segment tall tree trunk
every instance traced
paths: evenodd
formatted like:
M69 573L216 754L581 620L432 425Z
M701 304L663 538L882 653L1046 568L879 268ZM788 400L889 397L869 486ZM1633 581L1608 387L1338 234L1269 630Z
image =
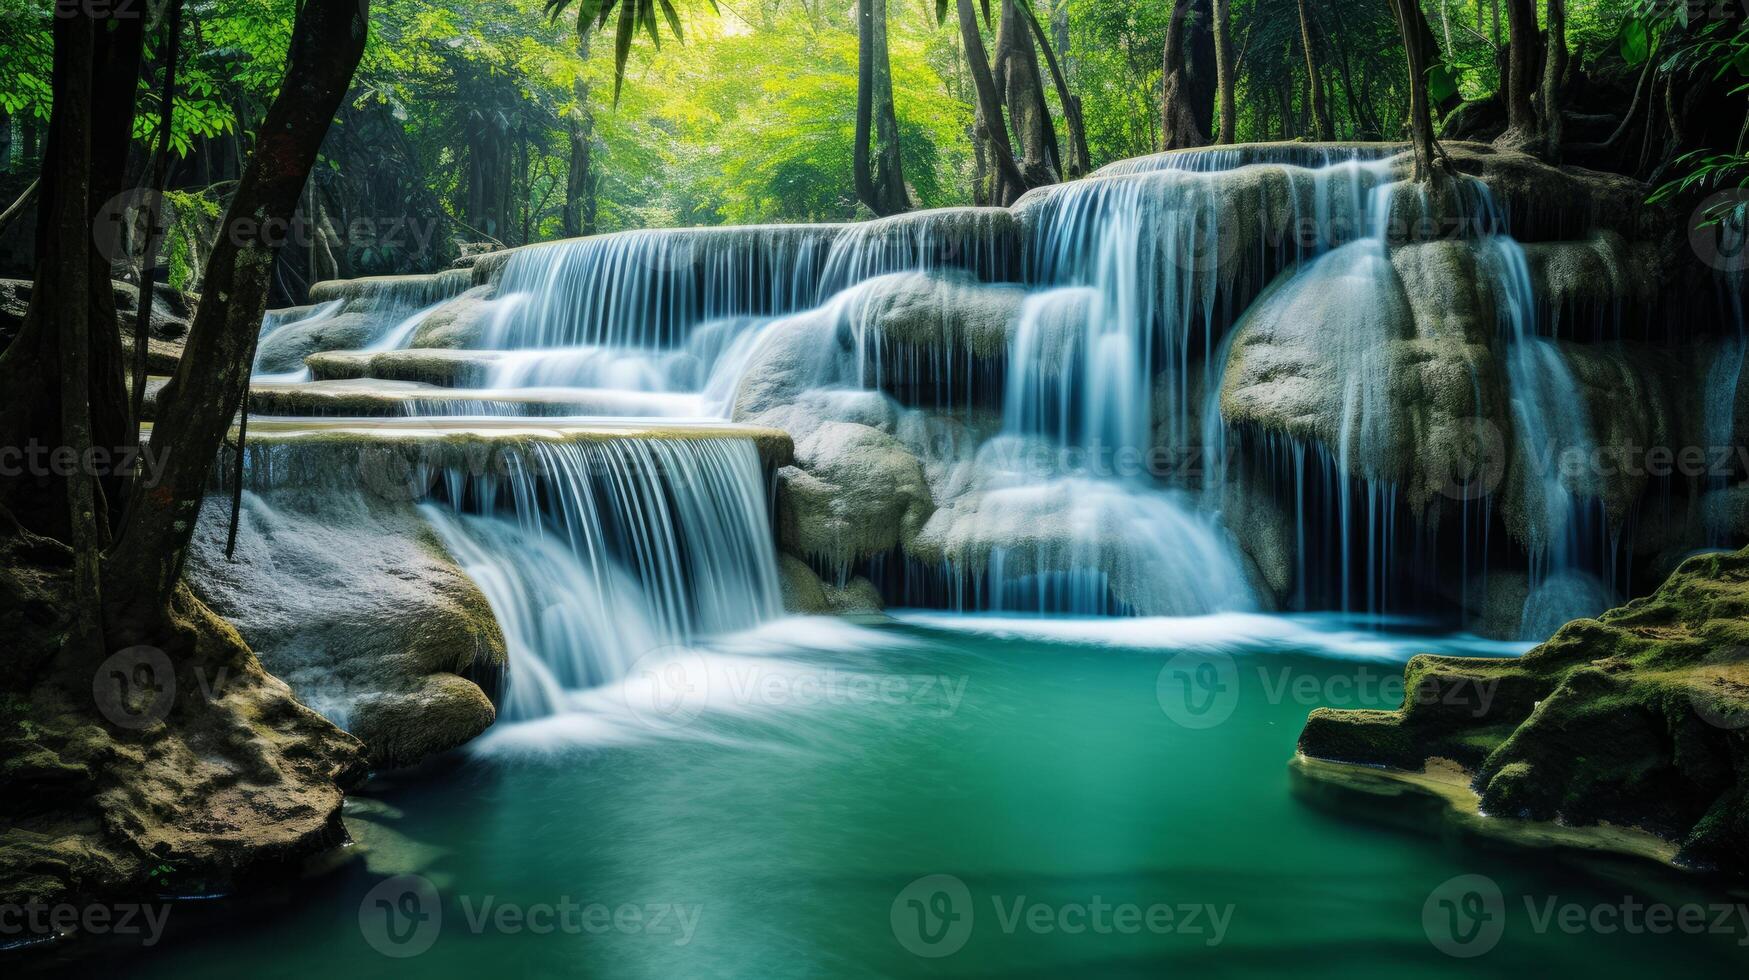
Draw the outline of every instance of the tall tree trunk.
M1161 106L1161 149L1168 150L1206 146L1212 139L1216 78L1214 34L1211 29L1212 15L1211 0L1175 0L1163 48Z
M1507 0L1509 44L1506 74L1504 85L1509 126L1497 142L1507 146L1525 146L1535 142L1538 128L1532 101L1539 79L1537 71L1541 56L1535 0Z
M1212 26L1215 54L1216 88L1220 125L1217 143L1227 145L1236 143L1237 111L1235 96L1236 66L1231 36L1230 11L1231 0L1211 0Z
M1564 122L1562 116L1562 79L1568 65L1568 53L1566 48L1564 0L1547 0L1547 21L1548 35L1540 98L1541 129L1537 140L1539 153L1547 160L1556 163L1560 161L1564 136Z
M60 186L52 200L50 220L60 239L61 261L38 278L32 297L52 298L58 330L61 429L65 447L85 462L93 443L90 370L93 285L109 293L107 271L95 284L89 280L93 265L88 203L91 189L91 150L95 124L93 74L96 27L89 13L75 12L55 18L55 75L66 80L56 94L55 116L60 138L56 156ZM67 650L74 658L96 661L104 647L101 610L99 513L97 478L80 464L65 480L65 502L74 564L72 580L74 607Z
M1427 28L1420 6L1420 0L1388 0L1399 29L1406 55L1410 87L1409 125L1414 151L1414 180L1430 181L1437 151L1435 146L1426 74L1425 48L1420 42L1422 34Z
M1001 191L1005 188L1024 188L1025 181L1016 162L1004 119L1002 103L984 46L972 0L957 0L957 12L968 71L977 95L977 110L978 124L991 158L993 191L988 203L1000 206L1012 205L1013 199L1003 200Z
M886 216L909 210L910 204L903 174L901 148L895 110L887 36L887 0L858 0L858 88L853 157L854 185L858 199L877 215Z
M143 242L140 266L139 297L134 323L133 380L129 417L133 426L133 445L139 445L147 371L147 361L157 259L162 199L168 176L183 2L179 0L171 0L165 27L165 47L164 82L160 92L160 116L153 164L145 180Z
M110 285L115 265L131 266L131 254L123 231L130 226L121 212L125 202L133 203L138 194L129 186L126 162L133 142L133 128L144 49L144 17L118 15L106 22L100 19L94 45L93 98L91 115L88 223L95 247L89 250L90 319L89 352L90 383L89 400L90 422L95 444L106 448L133 445L134 432L126 383L130 363L121 343L114 292ZM124 479L112 472L99 479L102 498L119 507L125 498Z
M153 487L137 481L131 490L125 525L104 567L105 614L111 643L140 641L161 629L199 515L209 473L241 401L247 382L277 247L278 233L290 220L321 145L362 55L368 30L367 0L304 0L293 27L285 78L261 125L254 152L243 173L206 266L204 298L197 311L177 371L162 394L152 442L162 461L160 478Z
M1071 178L1083 176L1089 171L1091 164L1080 97L1072 93L1066 73L1053 48L1053 41L1029 6L1019 11L1029 24L1040 50L1043 54L1062 108L1065 124L1070 134L1068 156L1063 164L1064 176ZM1067 31L1065 22L1056 42L1066 53Z
M1307 77L1307 102L1315 137L1319 140L1327 141L1333 138L1333 129L1328 106L1325 102L1321 84L1321 74L1317 60L1313 28L1306 0L1297 0L1301 41Z
M1017 160L1024 184L1010 191L1016 198L1027 189L1056 182L1062 170L1060 147L1045 96L1031 29L1017 8L1016 0L1002 0L995 59L998 79L1018 149Z
M596 225L596 194L597 178L593 170L593 110L591 102L591 88L585 72L579 71L573 83L573 96L577 106L568 119L570 156L567 174L566 199L562 220L564 233L568 238L595 234ZM580 61L588 62L592 31L578 31L577 54Z

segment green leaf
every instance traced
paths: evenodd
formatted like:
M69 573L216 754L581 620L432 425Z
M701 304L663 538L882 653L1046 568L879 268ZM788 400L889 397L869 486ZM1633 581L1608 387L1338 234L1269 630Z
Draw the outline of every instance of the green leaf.
M1448 66L1442 63L1431 66L1427 71L1428 93L1430 101L1437 103L1445 101L1458 93L1458 80Z
M1643 64L1650 54L1650 34L1647 23L1640 17L1630 17L1623 22L1618 34L1618 44L1621 55L1626 64L1631 67Z
M631 44L637 27L634 0L625 0L620 6L620 15L616 26L615 49L615 68L614 105L618 104L623 84L625 68Z
M684 42L682 27L678 14L670 0L659 0L663 13L675 38Z

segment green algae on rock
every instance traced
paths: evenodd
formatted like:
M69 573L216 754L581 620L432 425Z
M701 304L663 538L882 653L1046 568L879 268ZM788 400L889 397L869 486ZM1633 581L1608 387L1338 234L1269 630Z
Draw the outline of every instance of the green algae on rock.
M1653 594L1589 620L1573 621L1523 657L1506 661L1419 655L1405 669L1405 704L1394 711L1316 709L1298 740L1302 756L1417 773L1435 760L1449 760L1470 774L1483 812L1511 818L1638 828L1675 843L1679 863L1749 873L1749 550L1691 557Z

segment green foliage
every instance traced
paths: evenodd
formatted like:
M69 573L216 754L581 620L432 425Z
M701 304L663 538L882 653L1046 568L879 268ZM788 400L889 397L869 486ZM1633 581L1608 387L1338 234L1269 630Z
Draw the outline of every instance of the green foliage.
M1689 72L1716 80L1732 79L1730 94L1740 96L1749 91L1749 24L1739 18L1710 16L1696 27L1683 6L1647 0L1640 18L1650 36L1667 36L1671 50L1664 62L1666 70ZM1650 200L1657 202L1719 190L1749 191L1749 150L1744 146L1749 127L1747 121L1732 149L1700 148L1676 158L1671 169L1678 174L1659 187ZM1710 226L1728 222L1740 230L1749 224L1749 194L1739 193L1708 203L1702 221Z
M661 175L650 195L623 184L608 187L604 213L627 225L653 214L685 223L845 220L858 216L850 180L854 130L857 40L848 17L811 18L800 5L776 5L760 23L701 22L693 44L645 53L627 83L620 110L600 116L600 132L612 160L637 160L646 174L652 166ZM947 37L923 19L894 19L890 39L896 106L907 175L915 198L926 207L960 203L967 197L961 170L969 155L970 106L951 91L932 61L932 43Z
M631 44L639 29L643 29L655 47L660 49L660 32L657 25L658 8L676 40L684 40L681 20L672 0L577 0L577 30L581 33L603 29L611 18L614 22L614 103L618 104ZM547 0L545 9L548 15L555 18L570 6L572 0ZM710 0L712 9L716 10L716 0Z
M195 290L204 265L205 255L222 215L223 207L212 188L197 192L166 190L164 197L163 219L165 223L163 253L167 261L169 284L176 289Z
M1624 63L1630 67L1639 67L1651 54L1651 30L1646 18L1634 16L1623 20L1617 36L1617 46Z

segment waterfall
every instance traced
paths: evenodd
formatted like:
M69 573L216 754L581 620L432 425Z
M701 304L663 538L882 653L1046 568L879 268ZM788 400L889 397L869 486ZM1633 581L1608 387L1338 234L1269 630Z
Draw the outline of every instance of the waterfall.
M1601 505L1563 475L1562 455L1588 460L1594 459L1588 407L1559 343L1538 334L1539 308L1523 247L1507 234L1486 236L1481 242L1481 266L1494 286L1499 324L1506 333L1506 367L1524 496L1523 505L1530 558L1529 589L1521 624L1522 636L1545 635L1562 622L1598 613L1609 604L1610 592L1588 571L1586 549L1601 533Z
M253 490L300 486L356 489L359 484L390 499L411 500L484 594L506 638L512 663L503 717L524 720L566 710L571 692L620 679L642 653L753 627L782 614L764 465L752 439L684 430L612 433L603 426L560 439L524 435L549 431L476 419L458 427L383 418L370 424L263 422L252 436L246 479Z
M657 349L682 343L693 326L713 319L746 314L776 315L800 309L813 299L820 268L837 230L831 226L769 226L761 227L629 231L517 249L501 273L499 295L525 298L517 310L488 332L489 349L545 349L578 346Z
M315 357L321 391L273 392L269 405L352 406L375 416L603 416L726 421L784 429L794 438L795 462L773 485L718 458L700 471L704 442L652 437L644 458L627 449L533 448L493 489L463 481L431 505L430 519L474 571L532 664L523 716L556 709L566 693L614 677L610 638L591 633L596 619L625 620L631 645L684 643L776 615L770 505L783 517L784 546L832 587L867 576L888 603L1044 613L1180 615L1284 604L1368 612L1431 611L1502 571L1529 570L1522 629L1597 609L1619 583L1597 481L1560 473L1559 453L1594 448L1583 387L1594 362L1555 341L1552 312L1599 301L1582 289L1539 298L1533 273L1580 260L1546 242L1525 253L1481 180L1457 179L1462 236L1435 243L1436 200L1402 177L1401 147L1292 144L1167 153L1105 167L1089 178L1030 191L1012 208L935 209L858 223L628 231L520 248L426 282L331 287L328 304L269 321L276 332L375 310L361 353ZM1427 452L1451 453L1467 367L1477 415L1507 400L1514 456L1505 484L1477 497L1433 498ZM1707 438L1724 445L1734 425L1744 346L1740 328L1704 377ZM1444 317L1425 288L1472 265L1497 307L1495 337L1470 303ZM1622 243L1601 230L1587 244L1615 263ZM1411 397L1443 398L1431 419L1403 407ZM1498 376L1468 353L1484 343L1498 356ZM705 495L690 503L672 487L681 473ZM1705 514L1718 525L1727 503L1719 493ZM893 509L857 506L890 495ZM703 525L729 536L694 540ZM1463 581L1432 580L1451 567Z

